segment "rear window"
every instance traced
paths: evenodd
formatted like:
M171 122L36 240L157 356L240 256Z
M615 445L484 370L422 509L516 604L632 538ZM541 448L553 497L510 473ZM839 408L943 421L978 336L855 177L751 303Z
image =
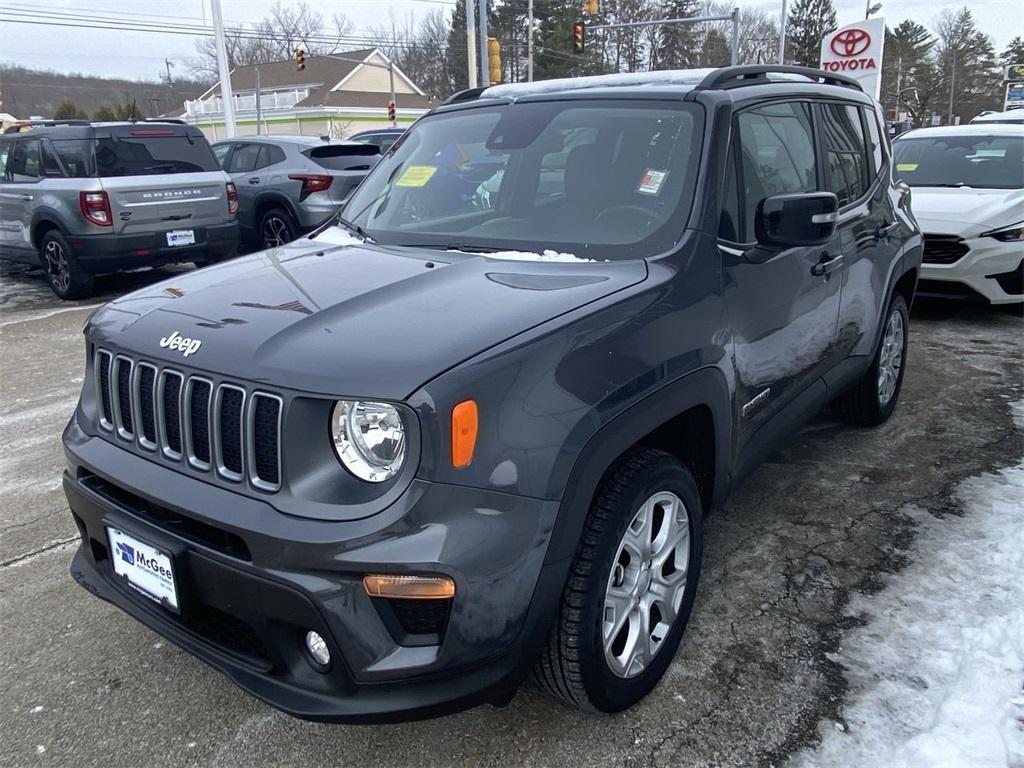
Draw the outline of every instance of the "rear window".
M208 143L201 138L178 135L170 136L128 136L96 139L95 160L97 174L101 177L156 175L219 171L219 166Z
M353 144L349 145L325 145L306 150L304 154L319 165L330 170L369 170L375 162L380 153L380 149L376 146L368 144Z

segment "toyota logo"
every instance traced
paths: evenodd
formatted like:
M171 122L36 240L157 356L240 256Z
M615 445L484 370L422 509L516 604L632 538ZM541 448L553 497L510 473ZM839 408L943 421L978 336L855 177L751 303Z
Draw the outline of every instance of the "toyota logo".
M864 30L856 28L851 28L839 32L834 35L830 43L830 48L837 56L850 57L858 55L867 49L871 43L870 35Z

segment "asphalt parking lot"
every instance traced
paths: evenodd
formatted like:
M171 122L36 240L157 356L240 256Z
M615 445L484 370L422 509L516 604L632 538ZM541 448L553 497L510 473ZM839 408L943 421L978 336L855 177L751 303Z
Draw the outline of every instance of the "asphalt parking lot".
M963 479L1019 462L1024 451L1024 435L1010 417L1011 404L1024 397L1021 311L919 303L912 316L908 375L896 416L879 430L848 430L823 413L747 483L708 524L704 568L692 624L663 683L638 707L616 716L590 716L571 711L526 686L505 709L484 707L439 720L402 725L350 727L310 724L288 718L250 697L217 673L77 586L67 572L77 537L59 485L62 462L59 435L75 404L84 368L80 327L99 298L73 306L53 299L37 271L4 266L0 276L0 765L248 766L393 765L776 766L842 718L847 679L832 657L844 629L859 620L843 611L852 593L877 591L905 563L916 525L904 511L911 504L944 519L958 515L957 484ZM99 288L107 297L174 271L163 270L106 279Z

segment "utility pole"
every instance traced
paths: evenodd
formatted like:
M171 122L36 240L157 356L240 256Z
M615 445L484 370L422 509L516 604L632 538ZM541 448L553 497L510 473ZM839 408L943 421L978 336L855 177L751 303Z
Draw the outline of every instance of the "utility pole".
M528 49L527 72L527 78L528 82L532 82L534 78L534 0L528 0Z
M467 84L469 88L477 88L478 76L476 58L476 48L477 44L475 36L476 29L475 14L475 0L466 0L467 44L467 67L468 75Z
M739 27L739 21L740 9L736 6L732 12L731 16L732 26L732 34L731 49L730 64L734 66L738 64Z
M489 61L487 40L488 36L487 0L479 0L478 18L479 40L480 85L485 87L490 85ZM468 5L473 0L467 0Z
M215 38L217 58L225 123L225 129L228 139L236 136L236 128L234 114L233 98L223 26L220 0L210 0Z
M257 135L260 135L262 131L261 95L261 87L260 70L258 66L255 69L255 100L256 122L256 131Z
M170 90L172 101L173 103L175 97L174 90L174 85L171 72L171 69L173 65L171 61L165 58L165 62L167 77L167 83Z
M949 99L948 125L953 125L954 92L956 75L957 51L955 47L952 50L952 64Z
M787 4L786 0L782 0L780 23L779 50L778 63L784 66L785 50L785 46L787 27Z

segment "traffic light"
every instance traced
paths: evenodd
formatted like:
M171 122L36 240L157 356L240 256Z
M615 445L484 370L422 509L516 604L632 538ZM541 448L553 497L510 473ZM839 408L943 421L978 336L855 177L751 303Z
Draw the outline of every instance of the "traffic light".
M393 123L395 122L396 118L396 105L394 101L390 100L387 103L387 119Z
M295 48L295 59L297 71L303 71L305 68L305 51L301 48Z
M502 82L502 70L500 46L499 40L493 37L488 37L488 52L489 80L491 85Z
M576 54L583 54L585 50L585 25L583 21L577 21L573 26L573 52Z
M597 16L599 13L599 0L585 0L584 5L584 12L592 16Z

